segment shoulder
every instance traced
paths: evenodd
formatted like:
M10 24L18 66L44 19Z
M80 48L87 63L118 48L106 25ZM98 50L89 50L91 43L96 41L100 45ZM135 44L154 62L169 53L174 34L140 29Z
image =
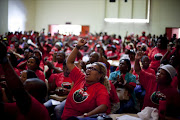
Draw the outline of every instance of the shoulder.
M136 78L136 76L131 73L127 73L128 76L132 78Z
M81 70L76 66L75 66L70 73L70 75L75 74L79 74L77 73L82 74L83 74Z
M110 75L120 75L120 71L119 70L117 71L111 72Z
M110 72L109 80L115 80L118 75L120 75L120 71L115 71L111 73Z

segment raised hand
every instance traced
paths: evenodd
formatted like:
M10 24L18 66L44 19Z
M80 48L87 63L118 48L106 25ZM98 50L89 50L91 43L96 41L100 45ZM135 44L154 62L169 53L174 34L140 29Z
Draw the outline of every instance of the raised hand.
M117 76L117 80L119 83L120 84L124 84L124 80L122 76L123 75L122 73L119 77L119 75Z
M140 60L144 54L144 52L142 51L137 51L135 58L136 59Z
M77 46L81 46L80 47L85 45L87 42L85 39L82 39L78 40Z

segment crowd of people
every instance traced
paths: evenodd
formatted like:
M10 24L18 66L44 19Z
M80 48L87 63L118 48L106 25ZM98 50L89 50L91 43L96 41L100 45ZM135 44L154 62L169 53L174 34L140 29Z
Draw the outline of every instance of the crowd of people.
M122 41L120 34L118 37L104 33L72 35L64 35L57 33L45 35L44 32L30 31L24 31L24 33L20 32L10 32L0 35L0 111L3 119L19 119L23 120L27 119L58 120L66 120L81 119L102 113L109 114L134 113L140 112L142 110L146 107L151 107L159 109L162 107L161 101L165 101L164 108L165 108L164 113L158 113L173 117L180 118L180 74L179 76L180 66L180 39L173 37L172 39L168 39L166 34L158 36L150 34L146 36L144 30L140 36L132 34L128 36L127 34ZM115 66L110 64L109 60L114 61L119 61L119 65ZM61 102L58 102L58 98L62 98Z

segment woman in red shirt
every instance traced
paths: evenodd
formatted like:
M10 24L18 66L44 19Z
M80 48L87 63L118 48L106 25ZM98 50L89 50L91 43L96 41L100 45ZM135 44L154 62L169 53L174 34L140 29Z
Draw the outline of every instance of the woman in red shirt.
M150 53L149 57L151 61L150 66L149 67L153 69L157 72L157 69L160 65L160 61L164 54L166 53L167 49L167 42L168 42L166 38L162 37L163 38L159 38L157 42L157 47L153 48Z
M82 40L79 40L76 46L71 53L67 59L67 67L70 72L70 77L74 83L74 85L69 94L67 98L65 106L62 117L62 120L65 120L70 117L74 116L85 117L100 113L104 113L107 112L110 107L109 95L107 89L104 85L105 81L109 82L107 77L106 76L107 71L105 67L102 63L96 62L87 66L86 75L82 73L80 69L74 65L74 62L80 47L86 44L86 40L80 39Z
M146 91L145 97L144 100L143 108L148 106L150 107L159 108L159 101L162 100L166 100L167 103L166 106L164 106L166 109L166 115L175 116L179 115L180 111L180 102L179 104L180 99L180 95L177 90L177 89L171 86L171 84L172 80L176 73L176 71L174 67L170 65L164 65L159 68L157 74L156 72L156 76L150 73L148 73L142 70L141 69L139 62L143 54L141 51L137 52L135 59L135 67L134 67L136 72L139 76L139 81Z
M44 81L45 83L45 76L43 72L41 71L40 66L39 68L40 63L39 59L37 57L33 56L34 57L30 57L27 62L27 66L28 70L31 70L35 72L38 78Z

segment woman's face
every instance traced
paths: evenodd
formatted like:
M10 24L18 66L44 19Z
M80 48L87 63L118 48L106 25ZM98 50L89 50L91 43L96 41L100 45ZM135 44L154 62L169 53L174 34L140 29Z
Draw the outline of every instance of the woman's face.
M85 78L87 83L91 83L92 84L100 81L100 79L102 76L101 72L100 74L100 69L98 65L94 64L88 64L86 67L86 74Z
M165 70L161 69L160 68L156 74L156 81L160 84L167 84L168 83L168 79L166 78L168 78L167 74L168 74Z
M29 58L27 62L27 66L29 70L34 70L32 71L36 70L37 66L36 61L34 58Z
M127 72L128 70L128 66L126 62L127 61L121 60L119 66L119 70L122 72Z
M27 71L25 70L21 72L20 76L20 80L24 83L26 81L27 77Z

